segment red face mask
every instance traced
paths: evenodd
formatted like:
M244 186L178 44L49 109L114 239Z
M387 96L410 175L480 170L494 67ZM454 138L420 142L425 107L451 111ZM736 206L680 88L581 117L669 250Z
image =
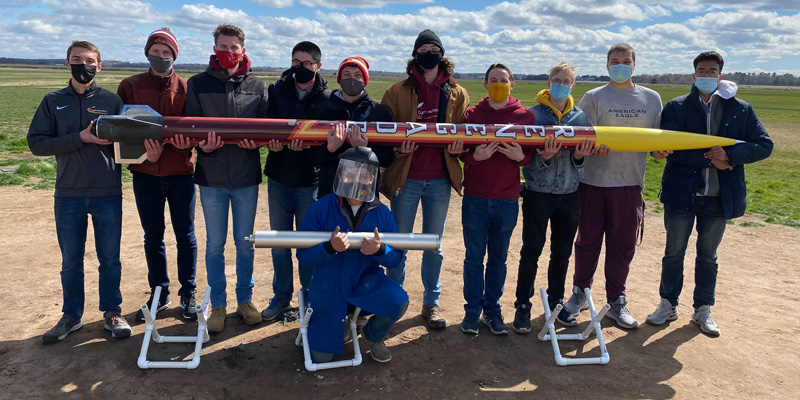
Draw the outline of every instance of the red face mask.
M228 51L215 50L215 54L217 58L221 65L227 69L230 69L235 67L242 61L244 53L235 53Z

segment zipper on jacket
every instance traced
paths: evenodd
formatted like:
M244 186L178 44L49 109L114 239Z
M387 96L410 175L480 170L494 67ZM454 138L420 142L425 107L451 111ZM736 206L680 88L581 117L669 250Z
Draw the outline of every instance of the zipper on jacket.
M707 104L706 127L707 131L707 135L712 135L711 128L711 120L712 116L711 113L711 109L713 100L712 96ZM703 194L705 196L707 196L709 191L709 170L710 166L705 168L703 172L705 183Z

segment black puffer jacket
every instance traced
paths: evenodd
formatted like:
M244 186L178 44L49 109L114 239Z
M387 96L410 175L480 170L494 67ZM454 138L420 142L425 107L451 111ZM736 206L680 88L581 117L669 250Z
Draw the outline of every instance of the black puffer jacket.
M373 101L365 90L363 96L352 103L347 103L340 95L339 90L333 92L327 101L317 107L315 113L319 119L336 121L340 120L378 122L392 122L392 118L387 109L380 104ZM322 146L319 156L315 157L321 168L319 179L318 199L333 191L333 184L338 166L338 158L345 151L351 148L350 142L346 142L333 153L327 151L327 146ZM369 146L375 153L378 158L381 167L388 167L394 160L394 153L392 147L386 146Z
M258 118L267 118L267 94L265 81L248 73L230 78L227 69L217 70L208 67L205 72L196 75L188 80L185 115L195 117ZM196 184L204 186L234 189L255 185L262 181L259 150L244 149L235 144L228 144L208 154L198 149L198 154L194 177Z
M280 79L269 85L268 92L269 97L268 108L268 117L276 119L318 119L314 112L316 107L326 102L330 94L327 83L320 74L316 74L314 83L309 93L304 96L302 100L298 98L295 80L290 69L283 73ZM264 170L264 174L278 182L291 188L313 186L317 184L319 168L316 159L321 153L321 146L315 146L309 149L300 151L293 151L286 148L278 152L269 152Z

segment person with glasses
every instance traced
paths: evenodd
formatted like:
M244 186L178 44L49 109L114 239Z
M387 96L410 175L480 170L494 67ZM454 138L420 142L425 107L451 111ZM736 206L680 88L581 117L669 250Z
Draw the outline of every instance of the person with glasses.
M381 193L391 200L391 208L399 230L404 233L412 231L419 203L422 202L422 232L443 235L452 186L460 196L462 172L458 159L464 145L458 140L446 148L420 145L410 140L395 148L395 162L385 170L379 183ZM432 30L424 30L418 35L406 67L407 79L393 85L385 92L381 103L388 109L394 121L426 123L463 123L465 112L469 105L468 92L452 77L455 64L444 56L445 50L439 37ZM422 314L431 328L442 329L447 325L439 309L439 299L441 291L440 277L443 255L440 247L437 251L425 251L422 258L421 275L424 288ZM402 285L405 279L406 257L404 253L402 264L397 268L390 269L387 274Z
M677 307L683 284L685 251L695 222L697 232L692 321L707 335L715 337L720 335L720 329L710 316L710 307L714 305L718 266L717 261L717 250L725 231L727 220L742 216L746 207L746 188L744 165L762 160L771 155L773 143L750 104L734 97L737 87L733 82L722 80L723 57L714 51L700 53L694 60L693 85L689 93L668 101L662 113L661 128L732 138L745 142L724 148L717 146L707 149L676 151L668 155L662 179L661 201L664 205L664 222L666 230L666 247L663 259L659 293L662 301L646 320L649 324L658 325L678 318Z
M274 139L268 144L269 152L264 170L268 183L268 198L270 229L290 231L301 227L306 210L316 199L319 174L319 154L324 151L324 145L310 148L298 140L285 146ZM268 118L285 119L317 119L314 109L327 102L330 95L326 80L318 72L322 65L320 47L309 41L303 41L294 46L291 55L291 67L284 72L278 80L268 86ZM261 317L268 321L273 320L284 311L292 308L293 282L293 265L291 249L275 249L271 250L274 271L272 287L273 296L268 307L262 310ZM311 278L311 271L298 265L301 286L306 289Z
M516 333L529 333L531 329L531 299L534 294L534 282L538 267L538 262L547 238L548 222L551 228L550 243L550 259L547 273L548 283L548 303L551 310L563 301L567 271L580 216L578 182L586 157L593 152L594 142L586 139L574 150L563 149L561 141L552 136L547 136L544 149L537 149L532 162L521 169L526 182L522 192L522 210L523 214L522 237L515 304L516 312L512 328ZM575 85L576 67L562 62L549 70L548 88L540 91L536 97L537 105L531 108L538 125L566 125L585 126L589 125L587 116L575 103L571 93ZM575 318L563 309L556 318L560 323L567 326L577 325Z

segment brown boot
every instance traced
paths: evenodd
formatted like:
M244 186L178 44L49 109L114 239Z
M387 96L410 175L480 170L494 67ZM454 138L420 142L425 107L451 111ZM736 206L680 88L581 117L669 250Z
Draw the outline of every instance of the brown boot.
M209 317L207 321L207 329L211 332L217 333L222 331L224 327L226 316L226 309L223 307L219 307L217 308L213 308Z
M446 327L446 322L444 318L440 312L439 306L433 305L424 305L421 312L422 316L426 319L428 326L434 329L442 329Z
M260 313L252 302L240 304L239 303L236 313L242 316L246 324L250 325L254 325L262 322L262 317Z

